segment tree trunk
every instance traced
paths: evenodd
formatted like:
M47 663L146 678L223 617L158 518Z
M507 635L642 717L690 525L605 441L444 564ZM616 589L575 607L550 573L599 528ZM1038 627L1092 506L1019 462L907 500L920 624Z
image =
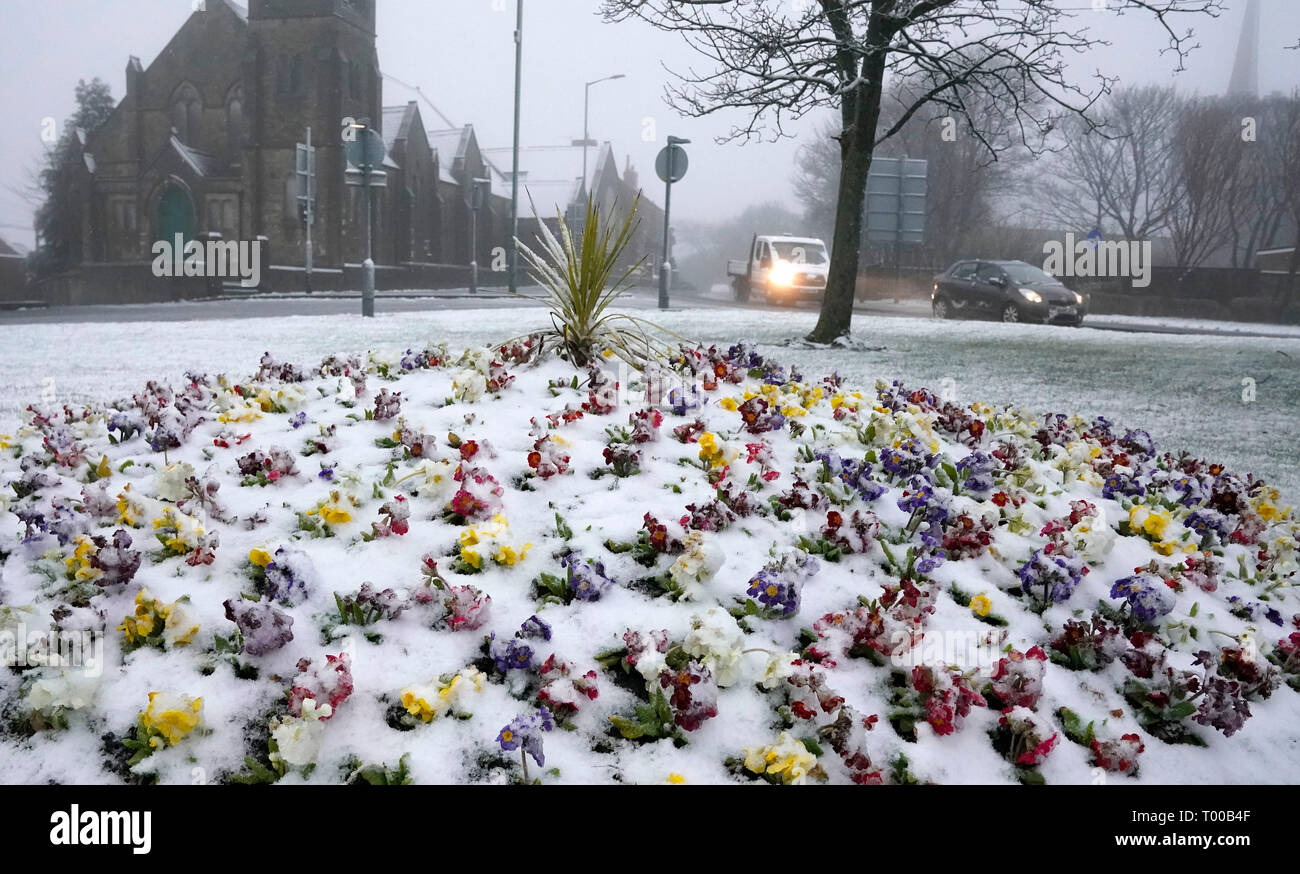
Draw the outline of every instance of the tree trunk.
M828 343L849 335L860 264L864 206L868 174L872 161L879 118L885 62L885 52L882 47L863 63L862 81L842 115L845 124L841 139L841 165L832 248L826 291L818 323L807 339L812 342ZM889 37L875 34L879 46L887 46Z
M850 143L843 151L831 254L825 298L818 323L807 339L813 342L829 343L850 333L852 312L858 277L866 183L872 155L869 150L864 152Z

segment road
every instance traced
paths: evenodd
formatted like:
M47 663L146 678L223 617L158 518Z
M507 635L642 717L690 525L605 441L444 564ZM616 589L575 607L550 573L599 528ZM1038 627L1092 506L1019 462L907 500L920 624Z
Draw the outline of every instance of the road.
M358 293L320 293L312 295L261 295L244 299L228 298L171 303L61 307L0 311L0 325L135 322L166 322L345 314L361 310ZM1081 330L1168 334L1293 339L1300 335L1300 327L1241 323L1226 324L1205 320L1145 318L1117 316L1091 316ZM441 291L379 292L376 303L378 312L398 313L527 306L538 306L500 289L485 289L473 295L466 288ZM879 301L858 301L854 311L861 316L877 315L910 318L931 318L928 300ZM696 307L731 309L740 307L724 293L675 291L674 301ZM657 291L652 288L633 288L623 300L632 309L654 309L657 305ZM774 312L815 311L818 305L808 301L781 307L752 301L745 309ZM540 296L539 288L523 288L524 295Z

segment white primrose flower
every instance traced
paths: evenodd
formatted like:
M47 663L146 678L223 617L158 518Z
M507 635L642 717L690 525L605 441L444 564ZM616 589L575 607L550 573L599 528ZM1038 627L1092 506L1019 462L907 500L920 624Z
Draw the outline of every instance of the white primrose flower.
M271 738L278 750L270 754L273 761L281 761L291 767L301 768L313 764L318 754L323 726L318 720L288 716L275 718L271 724Z
M473 369L467 369L459 372L453 380L454 397L459 401L469 403L477 402L487 392L487 379L485 375Z
M29 710L52 716L59 711L72 711L84 709L93 703L99 684L99 676L90 676L85 670L71 671L62 670L55 674L47 672L32 684L25 697L25 702Z
M799 659L799 654L794 652L783 652L769 655L763 674L759 681L759 685L766 690L771 690L782 684L789 677L794 673L794 662Z
M735 619L725 610L719 607L713 607L691 618L692 629L687 635L683 643L683 649L692 656L703 659L712 671L719 687L727 687L738 681L744 647L744 636Z
M195 476L195 469L188 462L181 462L169 466L158 472L155 478L155 490L158 498L167 501L176 502L187 496L186 479Z
M700 585L712 578L723 565L725 557L716 544L702 531L693 529L687 533L683 541L685 549L670 568L669 573L672 581L685 592L682 597L688 600L694 598Z

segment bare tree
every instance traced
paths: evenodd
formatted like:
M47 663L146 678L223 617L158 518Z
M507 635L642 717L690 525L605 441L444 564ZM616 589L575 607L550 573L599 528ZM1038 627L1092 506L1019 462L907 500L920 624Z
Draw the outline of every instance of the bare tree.
M1091 7L1064 7L1048 0L797 0L602 0L606 20L640 19L658 28L679 33L715 67L711 71L679 70L666 95L671 105L690 116L704 116L726 109L741 109L745 117L726 139L783 134L782 122L824 106L839 111L840 175L828 286L820 318L809 339L829 343L849 333L860 249L862 209L867 178L875 146L897 133L922 106L933 104L962 117L986 149L997 150L997 144L981 134L990 120L970 111L964 95L986 94L985 103L1015 121L1023 145L1035 150L1063 117L1086 113L1114 81L1098 72L1088 89L1070 80L1065 60L1101 42L1078 22L1077 10L1096 14ZM1177 17L1219 13L1223 0L1114 0L1109 8L1118 13L1138 11L1153 15L1167 40L1160 51L1173 53L1180 62L1193 45L1193 32L1175 29ZM933 83L900 113L893 126L879 127L886 72L905 78L922 77Z
M1080 118L1068 119L1062 130L1063 146L1053 160L1045 193L1034 201L1041 205L1034 211L1043 219L1072 229L1090 224L1104 232L1117 233L1129 240L1146 240L1167 227L1175 196L1174 149L1181 100L1172 87L1123 87L1111 92L1096 115L1095 122Z
M878 148L880 156L920 158L928 161L925 244L910 247L911 264L943 267L967 251L974 232L996 220L995 204L1009 189L1017 162L1025 151L1016 149L1018 134L993 107L980 107L984 95L969 95L965 103L975 113L991 120L981 135L998 143L997 151L990 151L980 140L939 107L927 107L916 113L896 134ZM833 231L840 162L835 127L827 126L799 151L793 188L805 206L810 223L829 234ZM896 81L888 87L882 101L882 125L893 126L899 115L915 102L917 87L924 87L924 82ZM871 257L892 257L897 252L891 244L871 244L869 234L863 233L863 253Z
M1231 232L1231 263L1233 267L1246 267L1252 264L1257 251L1270 245L1280 230L1288 208L1284 188L1276 183L1277 170L1286 160L1286 138L1277 134L1284 131L1287 119L1287 99L1275 97L1260 99L1232 97L1233 114L1239 117L1243 125L1241 142L1242 160L1229 201ZM1247 122L1253 126L1253 136L1248 136L1244 126Z
M1169 230L1176 265L1184 271L1200 266L1207 258L1230 242L1233 235L1233 212L1231 204L1240 179L1243 162L1240 116L1228 102L1217 99L1202 99L1189 102L1175 130L1176 144L1173 157L1173 206L1169 213Z
M1300 291L1300 89L1279 104L1274 126L1264 131L1262 137L1269 142L1269 154L1276 157L1268 163L1271 169L1270 182L1279 191L1292 225L1295 236L1291 258L1288 268L1289 275L1284 285L1280 303L1283 309L1291 307Z

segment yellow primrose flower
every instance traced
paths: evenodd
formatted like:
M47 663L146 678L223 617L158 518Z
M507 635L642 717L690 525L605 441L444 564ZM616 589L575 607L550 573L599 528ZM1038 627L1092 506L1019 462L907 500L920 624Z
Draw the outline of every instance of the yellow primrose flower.
M137 508L129 496L130 484L127 484L123 492L119 493L117 500L117 507L119 515L117 522L129 525L134 528L140 527L137 514Z
M787 732L782 732L776 744L758 748L746 748L744 767L754 773L766 773L779 777L783 784L802 783L811 770L817 766L817 758L808 751L801 742L793 738Z
M669 784L680 785L686 783L685 777L677 773L670 773L666 781Z
M0 450L10 449L11 445L12 436L8 434L0 434Z
M1136 505L1130 510L1129 525L1134 532L1141 533L1154 540L1164 540L1165 532L1172 520L1168 512L1160 508L1152 509L1142 505Z
M221 413L218 417L219 421L223 423L231 423L252 422L263 417L259 408L250 403L245 403L241 409L237 411L229 411Z
M65 560L68 572L76 581L92 580L101 575L101 571L93 567L91 562L92 554L96 547L93 541L85 535L79 535L76 539L76 546L72 555Z
M149 707L139 715L140 725L150 737L149 744L155 748L162 747L162 742L173 747L199 725L203 698L192 699L188 696L149 692Z
M613 357L615 353L611 348L606 348L601 353L604 358L609 359Z
M513 566L524 559L532 544L527 543L517 551L512 547L508 545L500 546L493 557L495 561L508 567Z
M308 515L319 515L322 521L331 524L344 524L352 521L352 515L341 499L338 492L332 492L330 500L323 502L314 509L308 511Z
M787 418L797 418L807 415L807 410L801 406L793 405L787 405L781 409L781 414Z
M700 447L698 456L701 460L706 462L712 467L720 467L726 465L725 453L717 441L716 435L710 432L703 432L697 440Z
M433 709L425 699L417 696L410 689L402 692L401 704L410 715L419 717L424 722L430 722L434 716Z
M1260 503L1256 508L1257 513L1264 521L1270 521L1278 516L1278 510L1273 504L1267 503Z
M474 546L479 544L478 532L473 528L468 528L459 535L459 541L463 547Z
M724 397L718 402L723 409L734 412L738 409L738 403L734 398L728 397Z
M969 607L973 613L980 617L984 617L988 616L992 608L991 600L985 594L979 594L970 600Z
M464 562L477 570L482 570L482 560L480 555L476 550L468 549L462 547L460 551L460 557Z
M104 479L111 476L111 468L108 460L106 456L101 456L101 459L95 469L97 478Z
M258 566L265 568L272 560L272 556L265 550L258 548L250 549L249 558L250 562Z

